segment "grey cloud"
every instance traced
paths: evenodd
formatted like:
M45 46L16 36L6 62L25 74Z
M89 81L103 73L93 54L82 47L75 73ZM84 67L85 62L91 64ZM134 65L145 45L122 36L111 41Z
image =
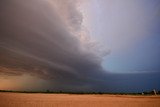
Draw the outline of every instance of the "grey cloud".
M46 1L40 0L42 1L37 1L31 0L27 1L19 0L8 1L8 2L4 1L2 4L7 6L2 6L0 12L2 13L0 17L1 26L0 27L1 38L0 41L0 64L1 68L0 72L4 74L5 73L9 75L14 74L21 75L27 73L45 79L51 79L55 82L63 84L67 83L72 85L77 84L88 84L87 82L93 81L99 75L103 74L105 72L101 66L101 58L97 56L91 52L82 50L83 46L77 37L72 35L67 29L67 27L59 17L57 13L54 11L54 7ZM10 70L10 72L5 72L4 68Z
M78 9L77 11L78 3L78 2L82 2L83 1L73 0L64 0L66 1L62 0L51 0L54 5L56 10L57 10L60 15L60 16L63 20L67 24L69 28L75 32L81 31L82 26L81 26L83 19L83 17L80 11Z

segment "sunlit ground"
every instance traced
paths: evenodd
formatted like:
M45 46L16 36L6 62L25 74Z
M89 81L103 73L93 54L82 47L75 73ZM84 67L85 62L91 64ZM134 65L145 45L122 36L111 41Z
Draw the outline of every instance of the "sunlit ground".
M0 93L0 107L160 107L160 96L149 96L135 95L137 96L129 95L105 95L107 94L101 95L97 95L93 94L89 95L87 94L83 95L69 94L44 94L36 93L38 94L24 93Z

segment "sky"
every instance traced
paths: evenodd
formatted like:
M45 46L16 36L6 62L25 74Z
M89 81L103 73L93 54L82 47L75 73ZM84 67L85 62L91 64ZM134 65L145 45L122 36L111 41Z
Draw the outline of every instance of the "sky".
M152 89L160 90L160 41L160 0L80 0L11 0L2 0L0 4L0 74L0 90L32 90L37 91L42 90L65 91L73 91L118 92L140 92L154 90Z

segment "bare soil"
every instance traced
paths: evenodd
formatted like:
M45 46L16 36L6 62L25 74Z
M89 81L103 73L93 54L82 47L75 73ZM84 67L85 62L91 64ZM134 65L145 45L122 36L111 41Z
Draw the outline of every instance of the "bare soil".
M108 94L100 95L93 95L95 94L89 95L85 95L67 94L47 94L33 93L35 94L27 93L2 93L4 92L0 93L0 107L160 107L160 96L144 96L138 95L140 96L126 95L106 95Z

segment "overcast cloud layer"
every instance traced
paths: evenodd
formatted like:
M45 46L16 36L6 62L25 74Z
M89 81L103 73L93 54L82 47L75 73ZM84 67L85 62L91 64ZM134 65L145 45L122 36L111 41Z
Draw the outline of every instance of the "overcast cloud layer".
M64 90L83 91L81 90L90 91L131 91L142 90L143 88L150 89L155 88L160 88L158 80L160 76L156 75L160 73L135 74L111 74L102 68L101 64L103 59L100 54L92 50L93 47L87 39L87 42L81 39L85 35L81 35L82 30L82 26L83 16L77 8L77 2L72 0L18 0L2 0L0 4L0 70L0 76L21 76L27 74L37 78L43 79L49 82L48 89ZM137 77L136 81L134 78ZM146 84L142 83L149 82ZM45 85L44 89L47 87Z

